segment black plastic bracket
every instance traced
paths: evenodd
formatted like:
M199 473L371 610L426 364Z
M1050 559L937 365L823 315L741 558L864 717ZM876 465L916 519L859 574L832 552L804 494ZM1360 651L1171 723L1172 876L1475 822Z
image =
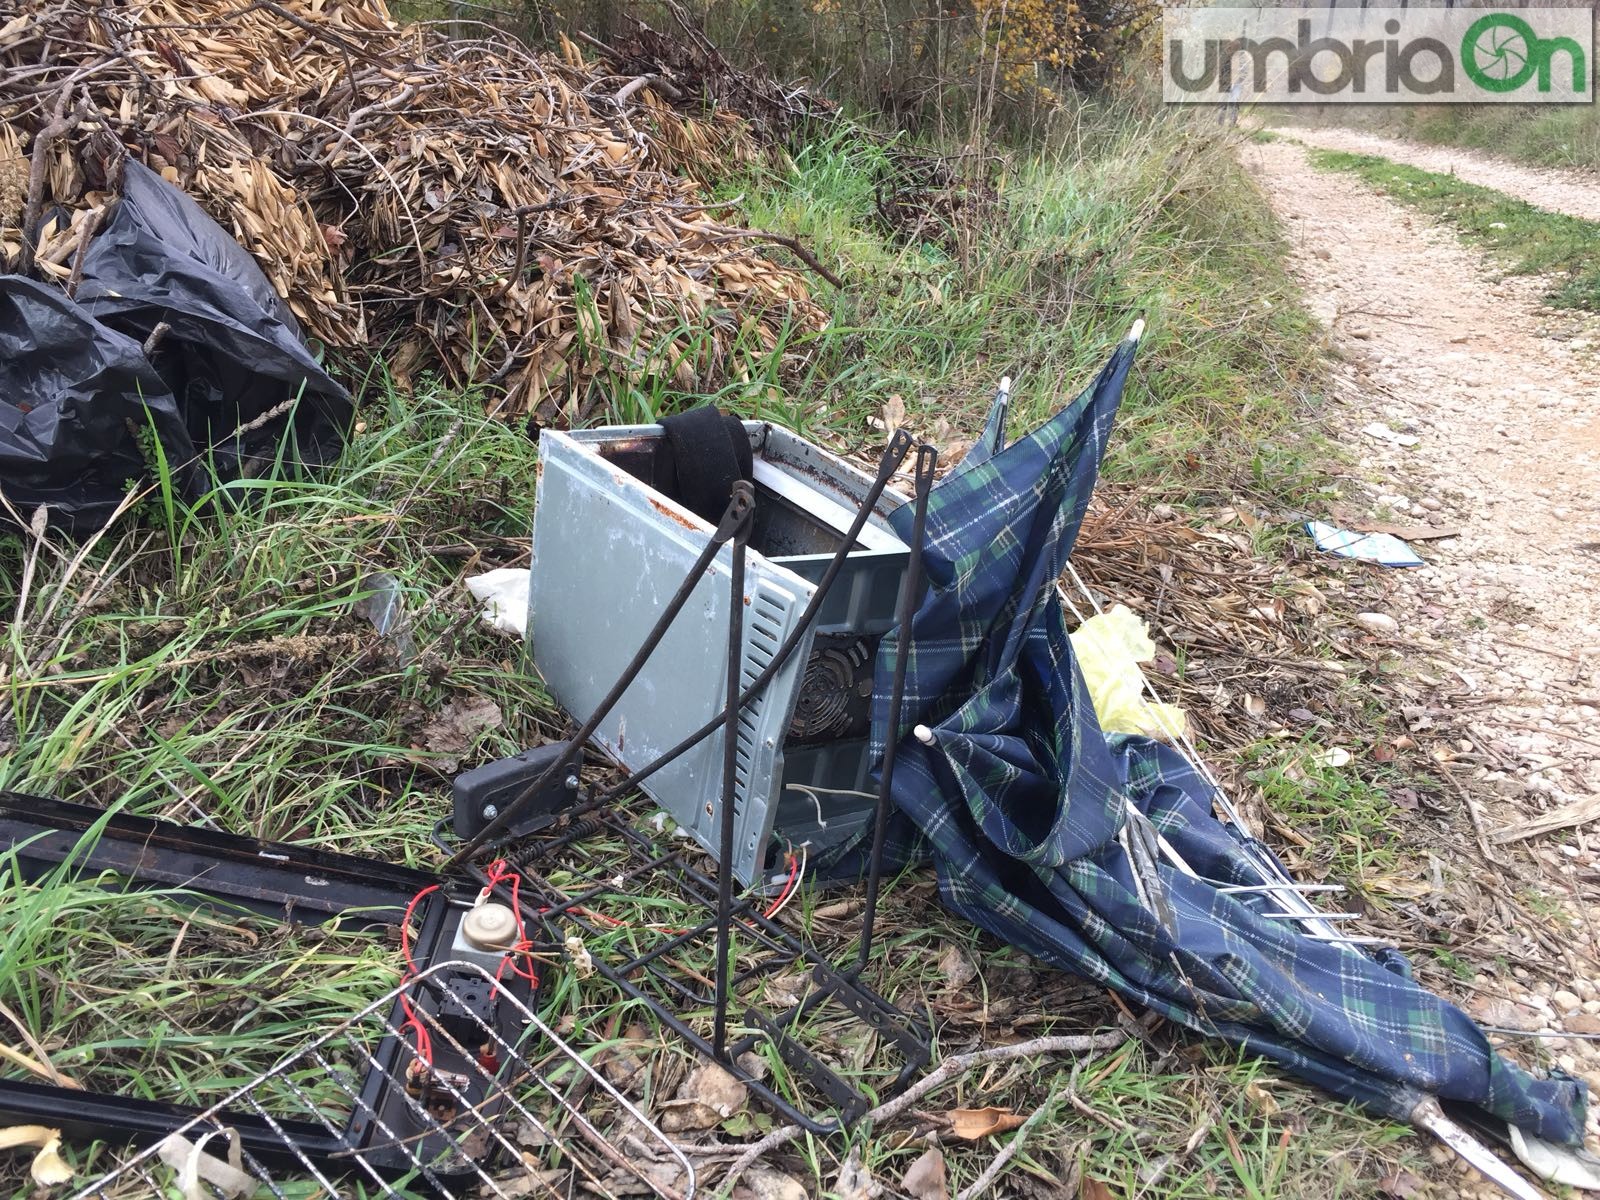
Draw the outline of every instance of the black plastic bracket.
M549 825L581 796L577 764L529 793L529 786L538 784L572 749L569 741L557 741L474 768L458 776L453 783L453 832L463 842L474 837L524 796L515 818L501 829L501 836L509 838L521 837Z
M73 862L84 876L114 871L132 887L179 887L280 920L313 925L338 916L360 927L397 924L411 898L440 879L428 873L363 858L194 827L11 792L0 792L0 846L9 846L23 875L32 881L63 862Z

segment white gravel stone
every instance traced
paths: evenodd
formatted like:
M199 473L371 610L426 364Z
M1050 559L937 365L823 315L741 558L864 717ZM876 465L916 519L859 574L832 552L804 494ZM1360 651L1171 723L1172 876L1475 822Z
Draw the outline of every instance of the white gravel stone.
M1387 614L1375 612L1364 612L1356 615L1355 619L1358 624L1375 633L1392 635L1398 633L1400 628L1399 623L1395 618Z

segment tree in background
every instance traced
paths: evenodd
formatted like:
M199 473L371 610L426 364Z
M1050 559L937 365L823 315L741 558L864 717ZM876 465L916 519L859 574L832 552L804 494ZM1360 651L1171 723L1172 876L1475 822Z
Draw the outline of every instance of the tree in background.
M688 0L531 0L558 27L599 36L627 25L633 16L661 30L688 23L700 28L734 61L747 66L762 64L781 78L802 78L845 101L881 111L910 129L938 126L952 132L973 117L1019 123L1050 109L1066 91L1095 92L1116 85L1122 53L1151 27L1159 13L1158 0Z

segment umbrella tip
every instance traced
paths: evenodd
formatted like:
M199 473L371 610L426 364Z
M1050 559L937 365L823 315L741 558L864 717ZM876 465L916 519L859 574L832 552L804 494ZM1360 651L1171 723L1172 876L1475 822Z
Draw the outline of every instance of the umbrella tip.
M1137 342L1141 338L1145 325L1144 318L1138 318L1134 323L1127 336L1127 340Z
M1012 386L1012 381L1011 376L1007 375L1002 377L999 383L998 390L999 394L1008 397Z
M928 726L919 724L914 727L913 732L914 737L922 744L928 746L933 746L935 742L934 734Z

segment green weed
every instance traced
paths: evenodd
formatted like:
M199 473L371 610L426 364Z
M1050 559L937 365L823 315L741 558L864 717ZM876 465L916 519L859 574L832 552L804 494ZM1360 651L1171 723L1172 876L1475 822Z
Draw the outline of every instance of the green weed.
M1362 777L1347 766L1330 766L1324 748L1306 742L1290 757L1262 747L1263 763L1248 770L1246 775L1260 790L1267 809L1285 825L1306 839L1318 861L1335 877L1359 886L1365 876L1386 874L1396 863L1395 808L1385 788Z
M1554 105L1400 106L1396 116L1405 135L1425 142L1474 148L1543 166L1600 167L1600 111L1592 105Z

